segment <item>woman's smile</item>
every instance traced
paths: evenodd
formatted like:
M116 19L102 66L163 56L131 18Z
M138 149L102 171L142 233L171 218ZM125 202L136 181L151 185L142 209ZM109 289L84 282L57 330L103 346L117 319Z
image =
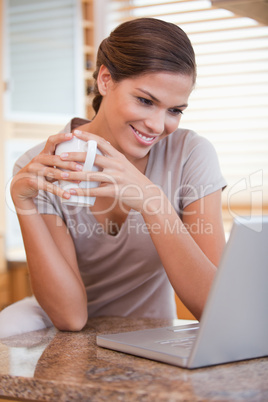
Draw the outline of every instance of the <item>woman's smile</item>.
M138 142L143 145L148 146L148 145L152 145L154 141L156 138L156 136L150 136L146 134L141 132L135 128L131 125L130 125Z

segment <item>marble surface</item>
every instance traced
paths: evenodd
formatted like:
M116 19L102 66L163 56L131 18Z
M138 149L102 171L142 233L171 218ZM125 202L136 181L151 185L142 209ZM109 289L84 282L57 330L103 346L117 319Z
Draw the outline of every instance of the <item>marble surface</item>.
M145 319L132 319L111 317L91 319L83 331L76 333L57 331L53 328L21 335L0 340L0 398L10 398L31 401L99 401L151 401L268 401L268 358L255 359L246 361L193 370L184 369L101 348L96 346L96 333L117 332L161 326L172 325L172 321Z

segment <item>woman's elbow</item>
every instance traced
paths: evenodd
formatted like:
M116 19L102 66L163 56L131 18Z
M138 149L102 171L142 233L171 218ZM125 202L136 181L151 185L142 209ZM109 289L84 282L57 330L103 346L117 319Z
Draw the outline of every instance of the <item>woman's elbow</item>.
M87 314L84 314L84 315L73 317L69 317L65 320L61 320L61 322L54 322L55 327L59 330L61 331L65 331L78 332L82 330L85 326L87 322L88 318Z

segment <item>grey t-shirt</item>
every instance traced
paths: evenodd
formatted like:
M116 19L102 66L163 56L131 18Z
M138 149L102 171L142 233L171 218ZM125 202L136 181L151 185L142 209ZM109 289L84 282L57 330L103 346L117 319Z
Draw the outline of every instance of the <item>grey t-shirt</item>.
M44 191L40 191L38 196L35 200L38 210L42 214L54 214L59 216L67 226L74 242L80 272L87 291L89 317L98 316L121 316L167 318L176 318L176 311L174 293L150 236L148 229L140 213L131 210L126 220L117 234L113 236L108 234L87 207L68 206L61 203L60 198ZM150 152L145 174L149 179L163 190L180 216L183 209L192 202L225 187L226 183L221 173L216 153L211 143L206 139L187 129L178 129L173 133L153 146ZM44 148L44 142L25 153L17 162L14 169L15 173L24 166ZM62 132L69 132L78 126L87 122L86 120L75 118L64 128ZM167 229L177 231L175 226ZM156 226L150 230L159 230Z

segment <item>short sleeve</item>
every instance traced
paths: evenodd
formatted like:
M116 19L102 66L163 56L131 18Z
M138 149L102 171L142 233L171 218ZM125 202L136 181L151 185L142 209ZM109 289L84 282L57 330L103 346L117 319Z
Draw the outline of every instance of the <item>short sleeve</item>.
M195 201L220 189L224 189L226 185L226 181L222 175L217 154L213 145L205 138L201 136L196 135L194 136L189 136L185 145L185 154L187 157L184 162L183 167L180 194L180 207L182 211L186 206Z
M48 214L57 215L63 219L64 221L64 217L63 215L59 197L56 196L50 193L40 190L37 197L34 200L35 206L36 204L37 209L40 214Z

